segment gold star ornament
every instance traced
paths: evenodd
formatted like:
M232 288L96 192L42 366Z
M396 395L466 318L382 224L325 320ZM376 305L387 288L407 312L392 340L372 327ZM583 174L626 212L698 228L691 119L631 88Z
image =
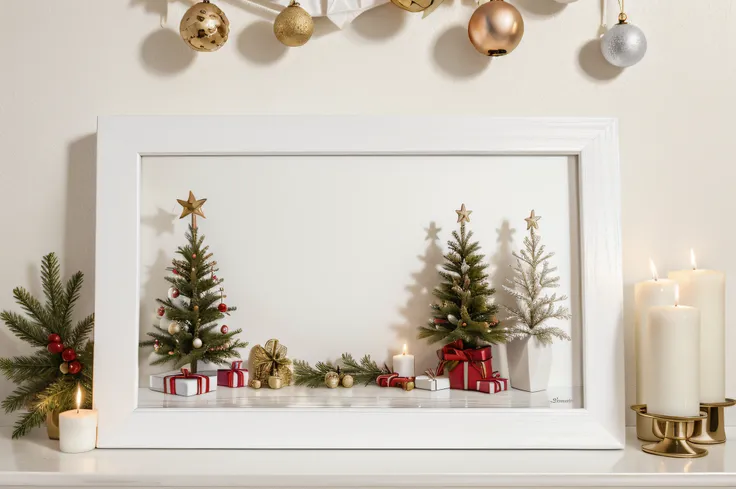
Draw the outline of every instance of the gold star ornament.
M458 214L458 218L457 222L460 223L466 222L470 222L470 214L474 211L468 210L467 211L465 204L463 203L460 210L456 210L457 216Z
M532 210L530 216L530 217L524 219L527 223L527 230L534 229L539 229L538 222L541 218L541 216L536 216L534 210Z
M189 215L192 215L192 227L196 229L196 216L200 216L203 218L205 218L202 208L207 199L196 199L192 192L190 190L188 199L186 200L177 199L177 201L183 208L180 218L181 219Z

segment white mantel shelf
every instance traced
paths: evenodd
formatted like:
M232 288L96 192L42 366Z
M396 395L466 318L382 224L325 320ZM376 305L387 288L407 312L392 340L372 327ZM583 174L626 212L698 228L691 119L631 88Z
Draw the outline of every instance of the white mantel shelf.
M82 454L63 454L58 451L58 443L45 438L45 430L39 429L23 440L10 440L10 428L0 428L0 487L278 487L323 487L328 488L371 487L419 488L436 487L611 487L694 487L736 487L736 442L709 448L712 452L705 458L689 460L673 459L651 456L640 451L633 429L629 429L626 449L617 451L297 451L195 450L124 450L100 449ZM458 436L472 436L460 424L456 428ZM342 430L349 436L349 426L324 428ZM728 436L736 439L736 428L730 428Z

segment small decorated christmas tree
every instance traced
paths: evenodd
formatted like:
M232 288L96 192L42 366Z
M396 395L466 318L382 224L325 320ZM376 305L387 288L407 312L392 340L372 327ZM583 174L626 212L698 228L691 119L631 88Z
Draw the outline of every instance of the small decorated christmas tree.
M526 219L529 236L525 237L523 251L512 253L516 261L516 265L512 267L514 274L502 288L516 300L515 307L504 307L514 324L510 329L513 338L535 337L543 345L552 344L555 338L559 339L570 340L570 336L560 328L544 326L545 322L551 319L566 320L571 318L568 308L558 304L567 300L566 295L543 294L544 289L559 288L559 276L553 275L557 268L550 266L549 260L554 256L554 252L546 252L544 245L540 244L541 236L536 233L541 216L536 216L532 209L530 217Z
M463 203L461 209L456 211L460 225L460 233L453 231L453 239L447 243L451 251L444 255L446 262L439 273L443 282L432 292L440 302L431 305L432 315L427 324L419 328L419 338L426 338L431 343L441 342L447 344L460 339L466 348L478 348L505 342L507 338L507 331L501 327L496 317L498 306L493 303L491 299L496 290L489 286L483 255L479 253L480 243L471 241L473 235L472 231L467 231L465 223L470 221L470 212Z
M217 264L204 241L205 237L198 232L196 216L205 217L202 208L207 199L197 200L190 190L188 201L176 199L183 209L180 219L190 215L192 220L186 235L187 245L177 248L177 256L168 269L173 275L164 278L171 284L167 299L156 299L160 305L156 313L162 318L161 324L153 324L156 331L147 333L151 339L140 343L141 347L152 347L158 357L150 363L156 365L171 363L175 369L189 364L191 373L197 373L198 362L203 361L218 365L228 364L233 357L240 358L237 348L243 348L248 345L234 337L243 331L239 329L229 331L226 325L219 326L217 322L237 309L224 304L223 279L216 276Z

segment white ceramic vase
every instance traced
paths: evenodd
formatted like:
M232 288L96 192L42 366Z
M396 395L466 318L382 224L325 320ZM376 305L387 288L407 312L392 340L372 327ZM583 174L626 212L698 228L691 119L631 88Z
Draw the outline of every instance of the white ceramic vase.
M509 375L512 388L530 392L543 391L547 389L552 361L552 350L551 345L545 346L534 337L528 337L511 341L507 345Z

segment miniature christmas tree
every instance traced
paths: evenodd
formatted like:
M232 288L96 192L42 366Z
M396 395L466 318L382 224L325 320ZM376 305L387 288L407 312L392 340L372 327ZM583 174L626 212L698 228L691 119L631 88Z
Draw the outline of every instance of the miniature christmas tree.
M248 346L234 337L243 331L239 329L229 331L226 325L220 327L217 322L237 308L224 304L223 279L217 277L217 262L213 260L208 246L203 246L205 237L198 232L196 216L205 217L201 207L207 199L197 200L190 190L188 201L176 199L183 208L180 219L190 215L192 220L186 235L187 245L177 248L177 256L168 269L173 275L164 278L172 285L167 299L156 299L160 305L157 315L163 318L162 324L153 324L156 331L147 333L152 339L140 343L141 347L152 346L158 357L150 363L156 365L171 363L177 369L189 363L191 373L197 373L198 361L204 361L219 365L227 364L233 357L240 358L237 348Z
M570 340L570 336L560 328L543 326L548 319L566 320L571 318L568 308L558 304L567 300L567 295L543 294L544 289L559 288L559 276L552 275L558 268L550 266L549 261L555 254L551 252L546 253L545 246L540 244L541 236L536 233L541 216L536 216L532 209L530 217L526 219L529 236L524 239L525 250L512 253L516 261L516 265L512 267L514 274L503 287L516 301L516 307L504 307L515 324L511 329L511 335L515 338L534 336L544 345L552 344L555 338Z
M473 235L472 231L466 231L465 223L470 221L469 217L472 212L462 204L461 209L456 211L460 225L460 233L453 231L453 240L447 242L450 250L445 256L446 261L440 274L442 282L433 292L439 303L431 304L432 316L426 325L419 328L419 338L427 338L431 343L442 342L446 344L461 339L466 348L478 348L506 342L508 332L501 327L496 317L498 307L490 300L496 289L489 286L488 277L485 271L488 265L483 262L484 256L479 253L480 247L479 243L470 241Z
M13 289L13 297L27 315L22 315L8 311L0 312L0 317L13 334L38 349L30 355L10 358L0 358L0 371L10 380L19 386L1 404L7 414L22 409L28 410L15 424L12 438L18 438L27 434L29 430L42 424L49 414L76 408L75 396L79 388L83 393L83 408L92 407L92 381L93 349L88 337L94 326L94 313L74 323L72 319L74 306L79 298L83 281L83 272L77 272L63 285L60 276L60 269L56 255L51 253L43 257L41 268L41 277L45 300L44 305L21 286Z

